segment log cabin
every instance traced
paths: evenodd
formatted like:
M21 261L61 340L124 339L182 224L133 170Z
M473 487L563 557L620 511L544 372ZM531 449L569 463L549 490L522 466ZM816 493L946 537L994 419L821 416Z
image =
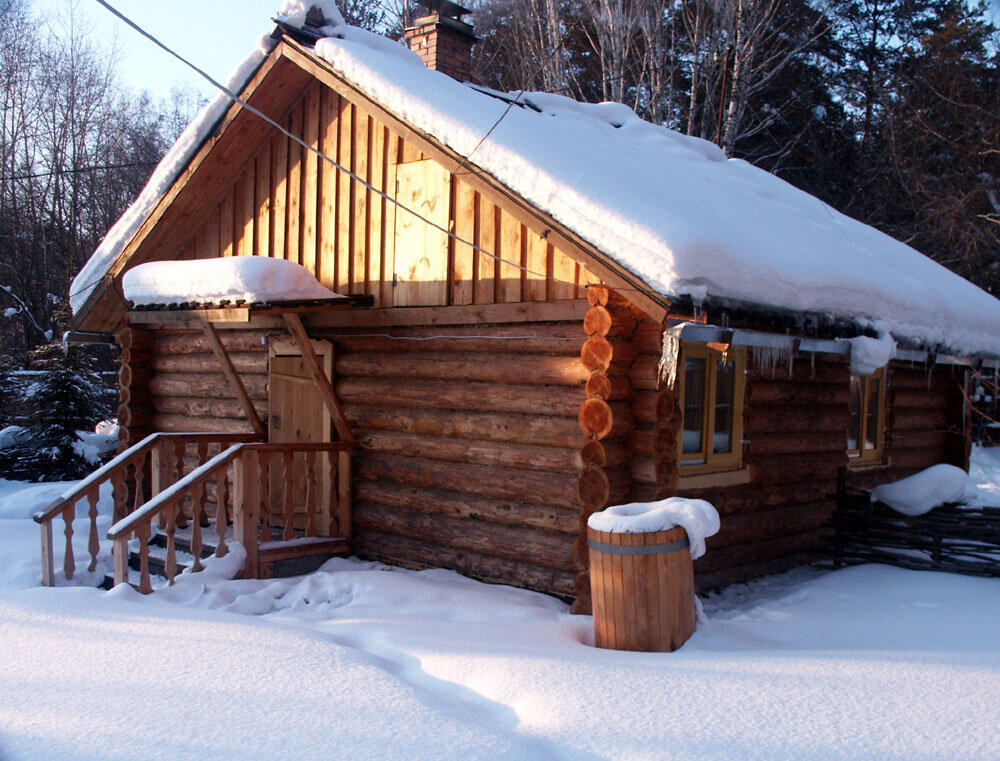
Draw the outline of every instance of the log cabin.
M232 91L210 104L164 160L140 198L112 230L72 286L75 340L115 340L121 348L120 457L72 497L96 502L96 483L109 477L116 486L115 578L126 579L125 540L198 528L231 503L234 537L248 546L247 575L267 574L296 541L336 540L342 551L407 567L442 567L571 599L575 611L590 611L585 524L590 514L612 504L681 495L708 499L722 514L722 528L695 567L697 588L709 590L816 560L827 534L839 474L858 487L901 477L941 461L968 467L970 372L995 366L1000 346L1000 302L925 257L744 162L729 160L713 145L643 122L620 104L587 105L540 93L503 94L467 82L472 32L461 7L439 0L405 32L411 49L345 25L330 0L284 17L233 75ZM194 295L159 304L133 304L123 294L122 276L140 263L263 256L297 262L343 300L207 302ZM52 522L66 513L66 499L40 517L52 583ZM862 359L887 341L895 357L866 369ZM224 545L225 519L215 529Z

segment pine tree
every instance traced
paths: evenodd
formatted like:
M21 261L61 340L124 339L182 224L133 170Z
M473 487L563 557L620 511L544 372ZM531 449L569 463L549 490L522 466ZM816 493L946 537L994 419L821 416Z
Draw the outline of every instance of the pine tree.
M108 416L110 412L104 400L101 382L90 366L91 361L80 347L70 347L64 352L60 344L53 342L34 352L33 363L43 373L29 389L27 401L31 410L30 420L22 440L0 451L0 477L19 480L57 481L81 478L94 469L96 461L76 432L82 430L92 430L96 423Z
M988 290L1000 289L1000 166L1000 114L998 58L992 43L997 29L987 21L987 8L955 0L944 0L937 5L934 24L901 61L898 93L887 111L886 127L880 150L892 160L895 203L886 230L898 237L907 237L915 247Z

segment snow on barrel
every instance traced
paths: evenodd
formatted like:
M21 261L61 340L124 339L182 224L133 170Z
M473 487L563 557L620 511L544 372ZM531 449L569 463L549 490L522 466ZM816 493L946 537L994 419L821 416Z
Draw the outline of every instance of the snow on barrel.
M656 502L619 505L591 515L588 521L588 536L595 642L598 647L623 650L670 652L680 647L695 631L696 619L692 559L705 554L705 538L718 532L720 525L719 515L712 505L702 500L674 497Z

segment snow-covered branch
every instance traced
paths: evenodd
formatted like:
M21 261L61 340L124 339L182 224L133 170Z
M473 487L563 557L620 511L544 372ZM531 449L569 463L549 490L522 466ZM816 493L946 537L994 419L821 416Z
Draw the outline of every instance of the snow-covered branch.
M31 325L36 328L46 341L50 341L53 335L53 331L42 328L33 315L24 300L22 299L14 292L12 287L7 285L0 285L0 289L19 305L18 307L9 307L3 313L4 317L9 318L21 314L26 316Z

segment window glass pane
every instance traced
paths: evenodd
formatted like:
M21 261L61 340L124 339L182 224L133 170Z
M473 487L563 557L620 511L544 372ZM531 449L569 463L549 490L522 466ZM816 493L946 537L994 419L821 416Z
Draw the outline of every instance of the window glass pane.
M866 420L865 424L864 449L869 450L878 448L878 415L881 386L880 379L876 376L867 377L865 384L868 398Z
M683 430L682 452L686 454L703 452L704 435L703 428L706 385L706 360L698 356L685 359L684 390Z
M862 383L859 377L852 375L850 381L850 422L848 430L847 445L848 450L859 450L860 428L861 400L861 389Z
M713 453L728 453L733 451L733 423L735 392L735 364L732 360L727 362L717 361L715 409L715 428L713 440Z

